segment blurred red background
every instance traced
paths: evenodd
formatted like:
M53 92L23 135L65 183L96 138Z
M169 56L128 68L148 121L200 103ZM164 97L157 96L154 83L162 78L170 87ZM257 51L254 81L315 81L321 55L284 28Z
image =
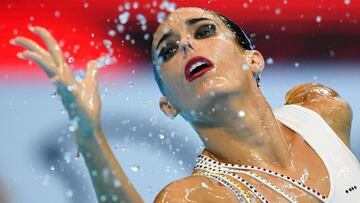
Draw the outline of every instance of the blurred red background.
M48 28L59 42L63 44L63 51L74 59L72 63L77 67L82 66L87 60L96 58L106 51L102 43L105 38L112 41L118 63L107 71L118 71L139 63L150 65L151 34L157 26L157 13L162 10L160 6L163 1L140 0L134 1L104 0L100 1L92 0L65 0L61 1L49 0L0 0L0 73L9 73L14 72L27 74L40 72L41 70L25 66L28 62L19 60L15 54L23 49L9 44L9 40L15 36L20 35L30 37L40 42L39 38L28 31L27 25L38 25ZM243 27L246 32L251 38L257 49L261 51L266 58L271 57L275 62L320 61L332 62L337 61L354 61L359 60L360 52L360 28L359 24L360 10L360 2L353 0L315 0L311 1L297 0L238 0L201 0L195 1L186 0L168 1L179 7L191 6L207 8L222 13ZM130 5L130 17L122 34L118 32L112 36L107 33L111 30L116 31L116 24L119 23L118 15L126 11L126 5ZM143 14L148 22L146 31L141 30L139 21L135 18L137 14ZM150 32L150 38L145 40L144 35Z

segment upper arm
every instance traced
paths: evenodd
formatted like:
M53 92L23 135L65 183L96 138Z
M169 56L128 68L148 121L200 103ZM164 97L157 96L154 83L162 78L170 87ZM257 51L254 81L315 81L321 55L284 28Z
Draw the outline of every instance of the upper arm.
M352 111L350 105L338 95L339 94L335 91L318 83L304 83L306 84L301 84L291 89L286 95L286 104L296 104L310 109L318 113L328 124L335 132L342 141L350 148L350 138L352 115Z
M237 198L235 194L230 191L229 189L212 179L202 176L191 176L171 183L162 189L159 194L155 197L154 203L186 203L190 202L209 203L222 203L237 202Z

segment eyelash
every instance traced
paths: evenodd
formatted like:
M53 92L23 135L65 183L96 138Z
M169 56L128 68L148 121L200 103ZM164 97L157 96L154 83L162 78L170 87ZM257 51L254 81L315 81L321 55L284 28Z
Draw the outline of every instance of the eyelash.
M207 25L203 25L198 28L195 33L194 36L195 39L202 39L207 38L214 35L216 32L216 26L212 24L205 24ZM204 33L199 33L202 31L206 31L205 35ZM204 34L202 37L201 34Z
M167 47L163 48L160 52L159 57L165 62L169 60L170 60L171 57L174 56L178 49L178 45L176 44L169 44Z
M203 25L198 28L197 29L194 35L194 38L197 39L203 39L207 38L216 34L216 26L212 24L205 24L207 25ZM159 56L160 57L162 58L163 62L167 62L168 61L175 55L179 47L178 44L168 44L170 45L166 47L161 50ZM203 33L200 33L200 31L203 31ZM205 31L205 35L204 33Z

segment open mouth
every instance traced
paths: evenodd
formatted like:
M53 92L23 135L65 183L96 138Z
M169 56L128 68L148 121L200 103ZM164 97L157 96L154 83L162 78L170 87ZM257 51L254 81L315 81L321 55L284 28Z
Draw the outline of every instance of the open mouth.
M185 78L190 82L203 75L204 74L212 68L213 68L213 65L211 61L203 57L194 57L188 61L185 67Z

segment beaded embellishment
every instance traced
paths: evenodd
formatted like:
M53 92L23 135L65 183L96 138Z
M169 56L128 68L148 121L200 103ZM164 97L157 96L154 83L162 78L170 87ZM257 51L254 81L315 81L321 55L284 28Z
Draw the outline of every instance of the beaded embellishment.
M284 191L280 188L266 179L259 175L252 172L252 171L256 171L270 175L281 179L292 184L302 190L312 195L321 201L325 203L326 197L319 192L292 178L284 175L277 172L266 169L265 168L246 165L242 165L222 163L214 160L209 157L203 155L199 155L196 161L196 165L194 169L204 170L208 172L213 172L216 174L227 175L239 181L243 185L249 189L261 202L268 202L268 200L253 186L237 174L235 173L240 173L251 177L265 185L269 188L278 193L288 200L290 202L297 202L296 198L292 195Z
M198 172L191 175L196 176L205 176L210 177L215 179L219 182L233 191L236 195L240 202L246 202L244 203L254 202L256 197L251 194L253 193L244 191L244 190L241 185L238 184L226 176L218 173L205 171L207 172Z

